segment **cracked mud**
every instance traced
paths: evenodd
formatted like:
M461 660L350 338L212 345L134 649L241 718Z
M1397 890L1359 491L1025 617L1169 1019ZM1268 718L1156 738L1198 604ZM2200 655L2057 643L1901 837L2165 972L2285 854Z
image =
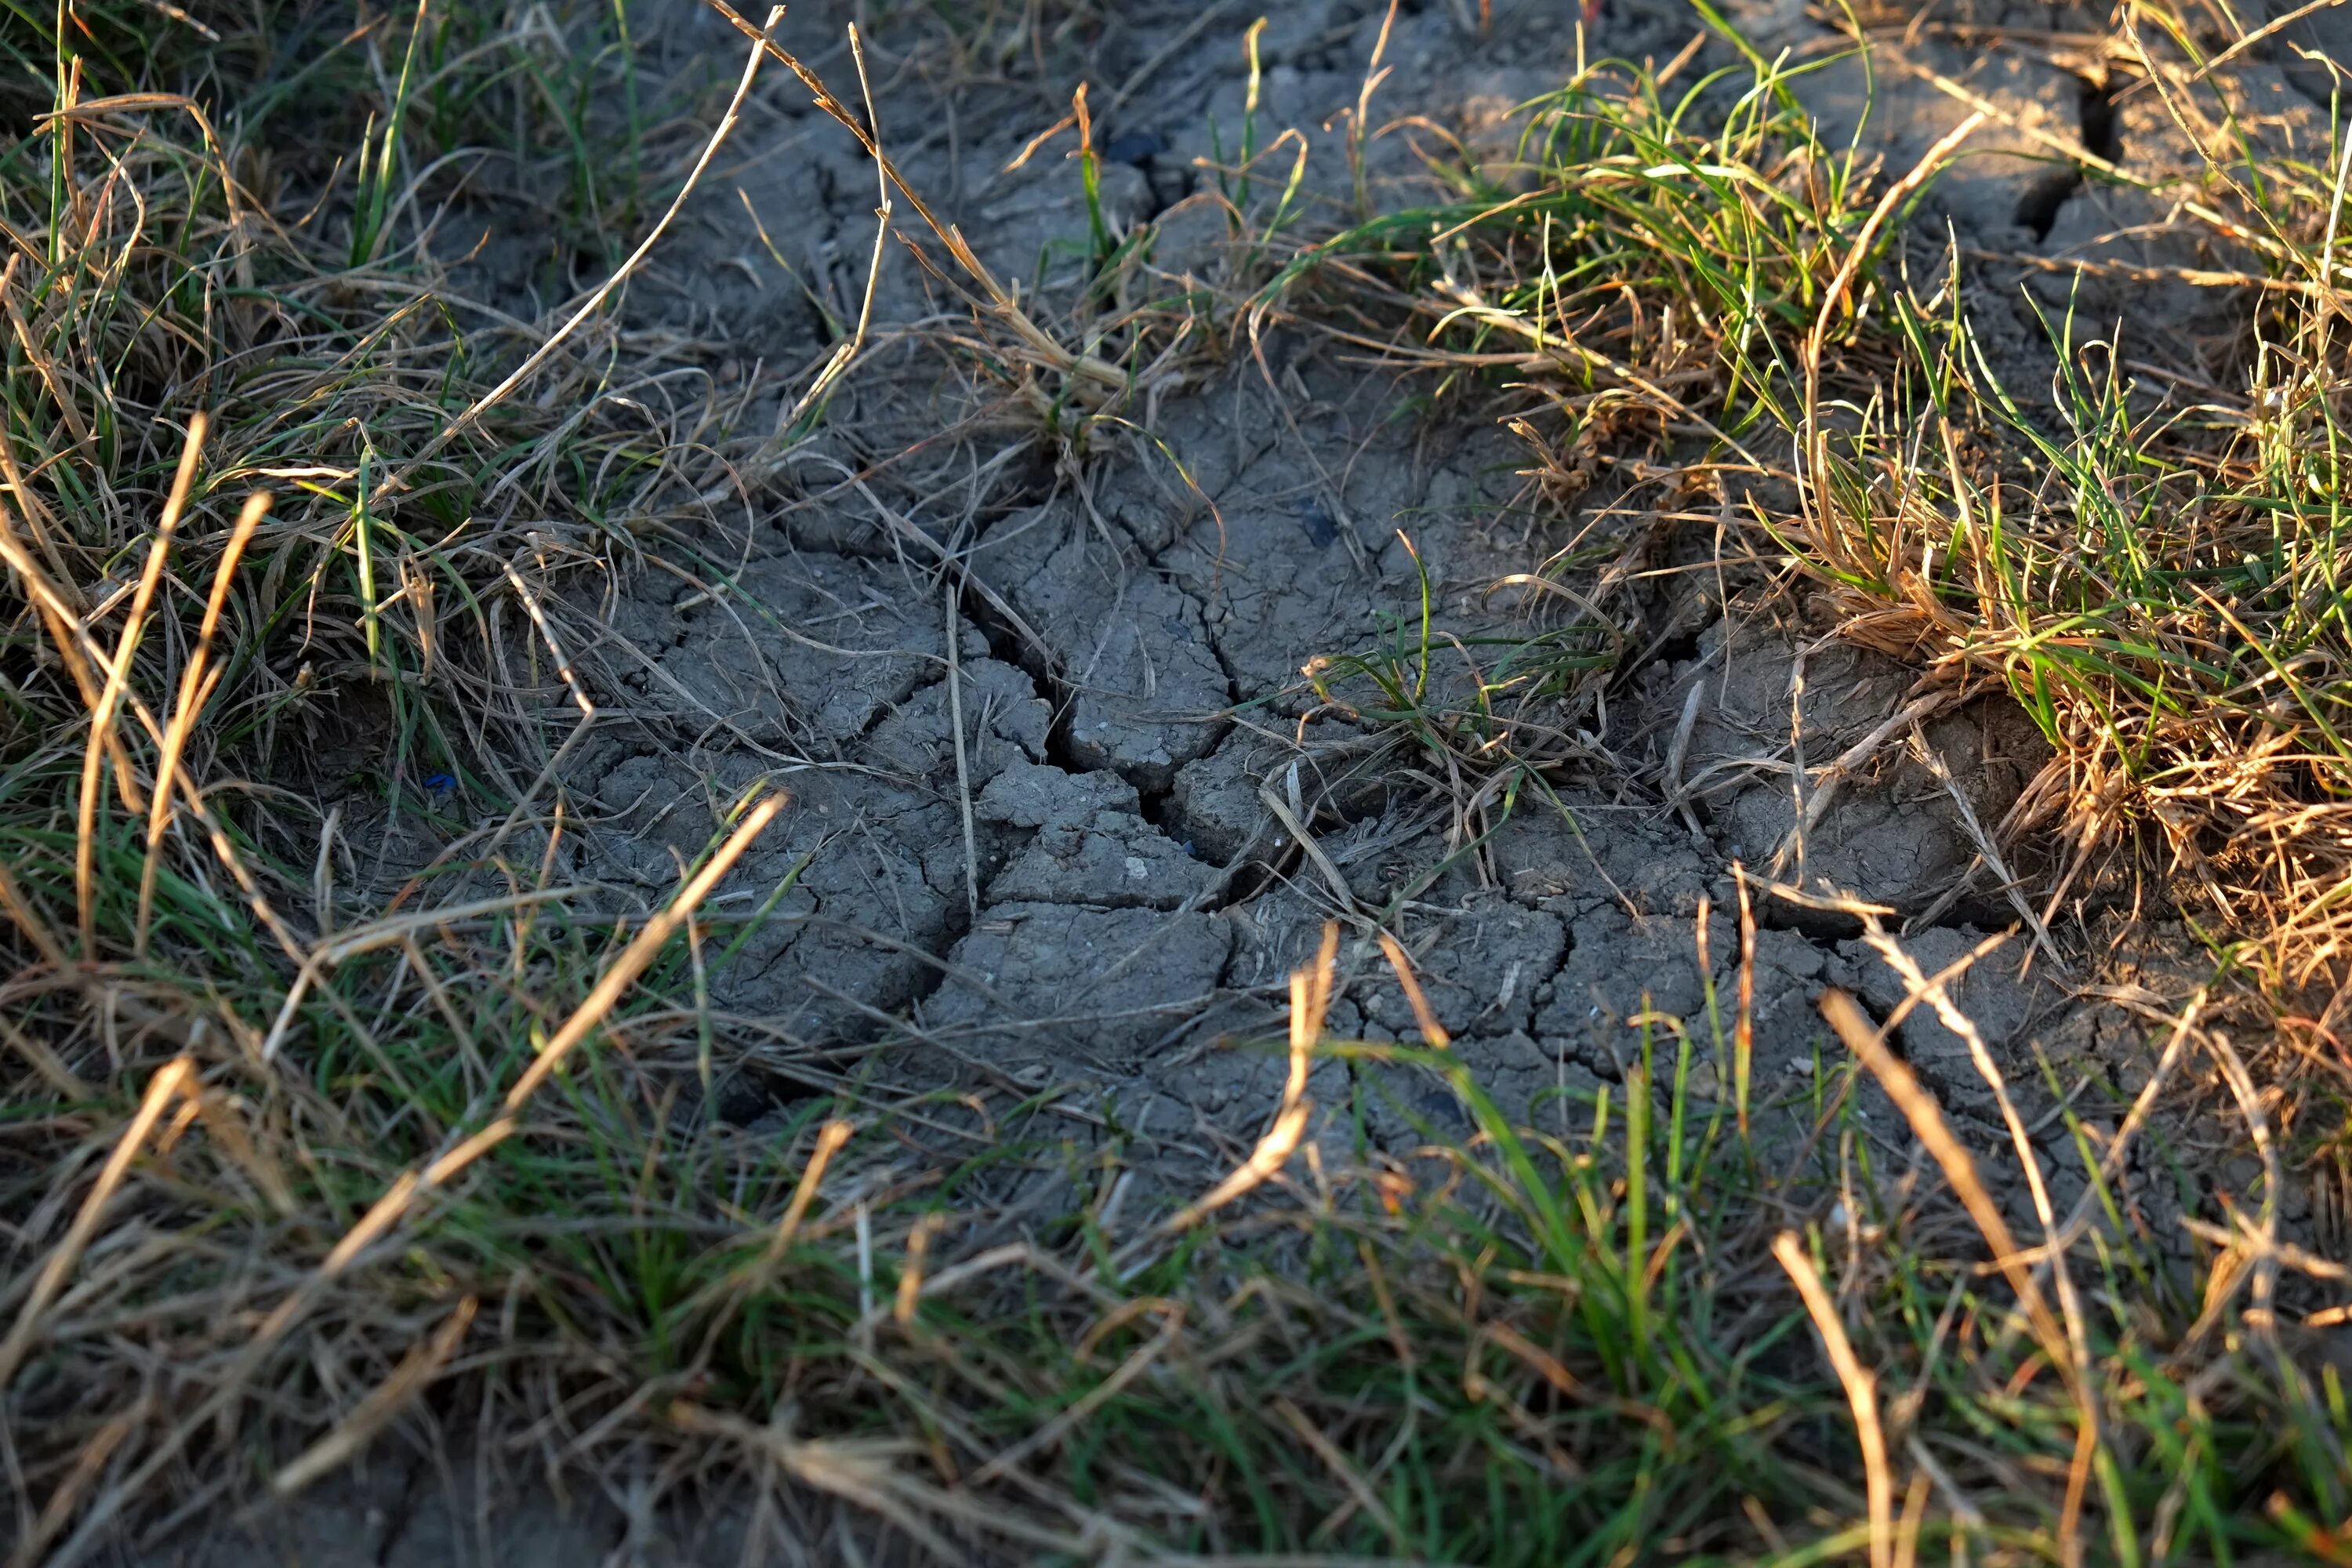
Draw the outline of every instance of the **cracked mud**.
M566 781L602 816L590 870L661 897L754 785L782 784L793 803L728 884L719 911L767 916L709 980L754 1086L835 1080L840 1065L879 1052L893 1081L1047 1086L1150 1156L1204 1126L1244 1140L1265 1109L1263 1042L1278 1031L1286 978L1330 920L1401 937L1456 1049L1516 1116L1564 1115L1578 1089L1624 1076L1646 1033L1685 1032L1705 1052L1737 977L1736 861L1766 880L1826 882L1885 908L1930 972L2019 919L2019 903L1985 843L2049 754L2029 721L1998 695L1920 708L1903 666L1738 594L1650 604L1649 661L1621 667L1590 742L1601 763L1514 801L1453 804L1427 757L1395 733L1319 705L1299 676L1307 661L1392 644L1429 586L1446 690L1477 679L1470 647L1545 628L1548 607L1487 590L1544 552L1507 514L1517 485L1512 445L1479 421L1401 418L1391 385L1279 331L1249 360L1210 372L1149 411L1149 434L1054 466L976 459L929 490L862 466L890 450L909 400L875 397L871 423L818 443L788 502L712 531L704 574L646 573L582 625L605 724ZM1891 49L1867 134L1898 169L1966 112L1930 79L1941 73L2013 112L1935 193L1935 223L2032 259L2138 244L2062 153L2124 158L2158 131L2064 69L1931 40ZM1838 1058L1812 1005L1825 984L1847 986L1883 1012L1903 994L1851 917L1763 899L1754 955L1757 1091L1801 1140L1818 1118L1814 1065ZM913 178L951 196L981 253L1017 275L1084 229L1066 170L1007 167L1034 126L972 88L952 134L927 133L898 154ZM1475 143L1512 103L1556 83L1570 47L1525 5L1471 38L1437 5L1402 16L1388 108L1430 111ZM1208 263L1219 238L1181 220L1207 121L1238 89L1202 58L1180 57L1108 114L1113 220L1163 216L1161 272ZM2033 1058L2121 1093L2114 1011L2077 1005L2021 935L1959 983L2044 1132L2065 1137ZM836 289L871 233L866 171L809 116L782 113L738 173L749 203L806 204ZM1324 0L1286 9L1264 38L1269 107L1285 124L1322 125L1358 92L1380 7ZM1373 1039L1418 1037L1394 980L1356 942L1332 1026ZM1900 1037L1938 1090L1969 1106L1977 1075L1922 1015ZM1099 75L1149 57L1177 24L1140 6L1100 45ZM1674 17L1638 7L1601 24L1611 48L1666 53L1684 41ZM1808 85L1834 135L1861 125L1859 67L1837 66ZM883 309L919 314L921 279L899 265L882 282ZM1746 24L1786 42L1812 24L1759 10ZM2010 334L2021 375L2050 353L2023 327ZM944 395L911 361L894 373L899 395ZM1421 1135L1402 1111L1370 1122L1390 1143ZM2013 264L1992 297L2040 277Z
M1747 590L1653 595L1582 748L1593 760L1504 801L1452 779L1398 730L1326 708L1300 679L1307 662L1393 645L1428 593L1438 639L1430 680L1450 700L1480 679L1473 651L1556 626L1554 602L1488 591L1551 548L1513 512L1517 448L1483 419L1400 415L1398 386L1298 334L1278 331L1137 416L1145 434L1060 462L941 437L967 411L934 361L910 351L862 372L782 485L717 501L674 552L562 617L598 725L564 760L572 872L660 905L749 796L781 785L792 802L709 906L707 984L725 1076L709 1111L749 1123L808 1093L857 1084L1048 1095L1171 1202L1193 1194L1257 1135L1280 1090L1286 984L1333 920L1349 934L1330 1030L1364 1040L1419 1040L1415 1012L1364 934L1383 926L1402 942L1454 1051L1510 1117L1563 1131L1683 1038L1701 1102L1728 1098L1717 1046L1742 982L1738 864L1763 880L1827 882L1885 909L1913 962L1943 973L2021 913L1985 843L2049 754L2031 722L1999 695L1923 706L1907 669ZM1819 71L1804 86L1832 142L1859 134L1899 173L1967 113L1939 77L2004 110L1934 193L1918 230L1963 239L2005 377L2045 385L2055 358L2029 303L2207 331L2226 292L2072 271L2074 260L2229 268L2239 260L2157 232L2130 193L2085 182L2079 160L2179 157L2162 116L2053 64L1929 37L1885 43L1866 126L1858 64ZM1007 168L1080 76L1130 86L1098 101L1107 221L1159 220L1158 277L1209 271L1227 241L1193 163L1244 116L1234 26L1191 31L1192 5L1132 4L1061 80L964 82L940 97L877 34L884 140L1003 276L1029 279L1087 228L1076 178L1055 155ZM697 332L749 389L746 421L774 417L785 371L824 352L822 317L854 318L874 227L872 171L778 72L730 150L730 163L630 298L629 310ZM2064 1109L2107 1131L2152 1065L2148 1023L2115 995L2179 996L2200 974L2179 927L2106 919L2105 994L2082 998L2021 931L1954 983L2072 1205ZM1884 1019L1907 989L1849 916L1756 894L1751 966L1755 1121L1767 1158L1812 1157L1845 1059L1815 1007L1824 986L1843 986ZM1381 102L1485 145L1517 104L1559 85L1575 58L1561 6L1520 0L1474 37L1439 3L1404 8ZM1345 175L1334 116L1355 102L1384 7L1371 0L1306 0L1275 8L1261 42L1265 120L1309 132L1311 183ZM304 1562L457 1562L472 1549L457 1501L406 1509L411 1479L361 1476L352 1500L276 1521ZM1468 1131L1461 1109L1426 1076L1324 1060L1309 1079L1324 1144L1351 1161ZM2007 1136L1967 1043L1923 1007L1899 1026L1897 1043L1966 1137L1991 1151ZM1666 5L1613 4L1594 29L1600 50L1669 58L1693 25ZM2251 110L2326 143L2310 84L2252 60L2231 81ZM603 1518L497 1532L564 1562L641 1534ZM673 67L733 57L733 34L687 6L664 33ZM1797 5L1732 8L1765 52L1822 37ZM2160 1230L2182 1205L2156 1154L2137 1154L2122 1184ZM902 254L877 288L877 320L921 320L937 308ZM1886 1169L1910 1157L1903 1121L1867 1081L1853 1089ZM1375 146L1375 174L1410 172L1402 140ZM907 468L899 454L942 440L949 458ZM795 15L805 44L839 17Z

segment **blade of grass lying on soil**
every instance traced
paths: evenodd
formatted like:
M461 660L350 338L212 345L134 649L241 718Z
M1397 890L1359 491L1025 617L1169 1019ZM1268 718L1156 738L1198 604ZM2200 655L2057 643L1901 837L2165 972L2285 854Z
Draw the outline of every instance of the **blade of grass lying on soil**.
M1796 1231L1783 1231L1775 1238L1772 1254L1795 1284L1848 1396L1864 1460L1868 1498L1872 1568L1891 1568L1894 1559L1893 1488L1874 1375L1858 1362L1836 1310Z

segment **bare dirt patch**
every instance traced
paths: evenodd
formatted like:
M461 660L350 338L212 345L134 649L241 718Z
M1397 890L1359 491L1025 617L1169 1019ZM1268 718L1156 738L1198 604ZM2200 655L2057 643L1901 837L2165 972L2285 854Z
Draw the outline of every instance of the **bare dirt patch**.
M1997 692L1919 709L1927 760L1909 749L1909 675L1893 658L1823 639L1787 604L1658 594L1636 603L1625 660L1592 718L1585 753L1507 809L1374 721L1320 703L1300 677L1310 659L1419 642L1424 574L1432 605L1433 701L1457 700L1498 638L1530 637L1570 618L1556 599L1493 586L1541 563L1546 541L1521 520L1516 444L1472 416L1412 413L1406 385L1304 328L1277 327L1077 452L1038 444L1006 464L985 428L847 483L854 461L798 468L798 485L711 526L704 580L653 574L617 585L595 658L615 721L606 752L567 782L610 816L597 850L656 890L757 780L785 784L794 802L731 884L751 903L798 870L767 925L709 984L719 1007L760 1017L813 1056L890 1040L893 1073L1040 1074L1087 1103L1193 1100L1222 1038L1271 1025L1284 979L1328 918L1395 928L1466 1061L1536 1100L1570 1069L1610 1072L1643 1011L1696 1016L1694 921L1708 900L1717 970L1736 957L1734 864L1887 905L1935 952L2018 913L1981 848L2049 752ZM927 121L909 52L877 101L908 128L894 155L1005 276L1051 269L1086 244L1086 211L1059 151L1005 174L1040 124L1000 109L1046 84L965 83ZM1936 200L1972 243L2032 251L2060 228L2028 221L2084 127L2081 80L2044 63L1947 50L1922 64L2016 111ZM1484 36L1437 5L1402 16L1381 103L1466 137L1574 68L1575 41L1536 7L1502 7ZM1140 209L1200 179L1211 124L1239 126L1236 28L1205 27L1150 68L1096 130L1134 157ZM1376 6L1292 7L1259 41L1269 122L1306 128L1312 181L1346 171L1343 131L1316 132L1354 105L1381 17ZM1758 1052L1793 1064L1827 1038L1806 993L1836 981L1877 994L1848 952L1853 918L1762 900L1788 1000L1761 996ZM802 117L741 138L744 168L833 167L812 246L854 258L870 192L840 137ZM1080 33L1055 69L1115 81L1170 47L1187 18L1136 9ZM950 393L920 354L863 376L842 437L867 443ZM1866 132L1898 166L1966 112L1933 87L1890 71ZM2015 977L2029 942L1969 979L2003 1017L2052 1010L2044 980ZM1678 48L1687 18L1646 9L1601 22L1592 50ZM1675 503L1615 472L1589 503L1635 526ZM1362 1030L1412 1038L1412 1019L1367 970ZM919 277L893 256L880 292L904 317L920 316ZM1805 83L1858 121L1858 65ZM679 277L721 269L688 236L665 259ZM1375 187L1405 190L1410 164L1386 156Z

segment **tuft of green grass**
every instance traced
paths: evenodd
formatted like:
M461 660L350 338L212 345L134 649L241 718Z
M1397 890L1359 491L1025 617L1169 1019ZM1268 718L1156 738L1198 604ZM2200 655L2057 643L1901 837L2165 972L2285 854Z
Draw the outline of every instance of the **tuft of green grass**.
M2218 152L2206 173L2222 207L2195 220L2245 238L2267 278L2227 285L2244 298L2243 328L2225 385L2132 365L2109 326L2035 306L2058 363L2049 396L2006 383L1982 346L1956 270L1932 301L1891 298L1905 354L1877 392L1822 416L1820 479L1802 515L1774 533L1887 645L1994 674L2041 726L2059 757L2014 813L2011 832L2044 831L2060 844L2044 918L2095 884L2131 878L2172 898L2225 963L2242 966L2290 1018L2333 1015L2352 979L2339 957L2352 900L2352 630L2346 623L2346 418L2352 414L2352 356L2340 319L2352 275L2342 259L2347 142L2339 128L2322 155L2306 163L2257 151L2238 132L2238 160ZM2141 65L2158 81L2170 59Z
M2262 263L2264 277L2208 283L2250 294L2231 385L2137 374L2072 310L2042 315L2059 368L2052 388L2006 385L1975 335L1979 301L1955 258L1927 300L1893 263L1905 216L1937 172L1892 182L1861 149L1825 146L1801 105L1805 69L1759 57L1703 4L1694 13L1738 58L1675 89L1679 69L1601 61L1519 110L1516 151L1484 163L1459 150L1429 160L1450 200L1358 222L1298 252L1258 298L1259 311L1289 310L1423 374L1427 398L1486 404L1528 447L1528 508L1576 518L1542 570L1516 583L1566 611L1557 630L1483 654L1493 672L1431 706L1425 636L1330 661L1321 689L1354 682L1366 715L1412 715L1424 740L1489 768L1539 753L1641 657L1664 580L1710 563L1678 540L1686 523L1738 521L1757 561L1783 563L1830 589L1853 636L1928 665L1962 666L2003 680L2058 751L2004 830L2053 845L2054 872L2039 892L2047 921L2074 896L2137 881L2183 907L2225 964L2241 964L2294 1016L2332 1016L2351 978L2339 961L2351 908L2351 651L2344 626L2345 431L2352 379L2340 312L2352 275L2345 247L2346 138L2293 158L2258 141L2207 77L2192 29L2154 15L2117 42L2208 162L2200 175L2162 187L2187 224Z
M148 37L181 26L144 10L138 18L67 11L57 88L30 132L0 150L0 949L9 960L1 1184L21 1265L9 1270L12 1331L0 1352L16 1447L19 1547L79 1552L205 1425L276 1382L304 1409L322 1387L299 1369L310 1351L345 1342L370 1383L373 1356L421 1298L352 1292L326 1321L364 1325L274 1347L257 1319L435 1139L479 1120L465 1095L512 1074L548 1028L545 996L587 990L617 945L613 917L583 926L545 910L546 876L507 879L498 842L467 852L463 835L487 811L532 823L544 708L562 689L531 626L569 563L586 570L633 542L606 520L651 513L653 451L643 421L600 413L597 392L627 395L573 360L557 360L541 384L563 412L478 398L518 350L501 325L463 326L407 228L415 214L376 198L415 176L399 114L343 163L366 165L349 244L278 220L248 181L250 121L170 93L101 96L109 72L163 68L168 48L81 53L143 17ZM62 1297L88 1250L152 1237L121 1289ZM127 1362L80 1357L119 1331L166 1350L176 1378L145 1394ZM157 86L202 85L221 59L267 58L246 36ZM404 842L447 861L411 879L383 872L383 851ZM57 1464L86 1437L115 1470ZM197 1458L216 1475L247 1458L233 1446Z
M1461 646L1476 676L1432 687L1427 605L1417 632L1402 616L1387 646L1334 656L1309 672L1319 694L1377 721L1406 721L1422 742L1480 771L1549 762L1543 738L1571 736L1612 682L1643 662L1660 640L1645 627L1665 577L1703 560L1679 544L1686 523L1717 521L1732 497L1787 481L1781 464L1756 454L1803 418L1805 333L1824 320L1833 373L1861 378L1888 360L1877 274L1918 191L1887 186L1874 157L1825 144L1797 95L1813 68L1759 58L1709 7L1694 6L1704 37L1738 45L1734 63L1685 77L1702 40L1664 66L1604 59L1582 65L1564 87L1520 106L1508 154L1481 157L1464 145L1423 151L1431 180L1445 199L1378 215L1299 247L1253 298L1260 321L1287 315L1421 374L1420 405L1492 411L1525 447L1527 489L1517 505L1533 516L1574 515L1590 492L1612 499L1551 540L1539 568L1495 585L1539 604L1556 624L1534 636L1485 637Z
M1656 67L1604 59L1581 68L1564 87L1520 107L1516 148L1496 161L1457 146L1424 154L1447 201L1376 216L1302 249L1260 293L1263 309L1315 284L1355 311L1403 312L1380 346L1433 369L1436 397L1505 377L1525 393L1516 412L1532 440L1540 423L1549 467L1572 472L1576 450L1622 444L1629 421L1651 429L1711 419L1734 434L1791 411L1789 344L1816 320L1832 279L1860 240L1877 193L1875 160L1824 144L1795 95L1809 70L1753 58L1675 84L1688 58ZM1895 237L1882 228L1862 258L1865 277Z

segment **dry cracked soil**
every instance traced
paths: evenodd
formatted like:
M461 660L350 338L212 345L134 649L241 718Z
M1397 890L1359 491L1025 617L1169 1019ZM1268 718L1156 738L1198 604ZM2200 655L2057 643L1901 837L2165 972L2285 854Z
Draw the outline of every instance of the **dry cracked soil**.
M1591 758L1506 801L1434 769L1401 731L1324 706L1301 680L1308 660L1417 643L1424 574L1437 631L1433 684L1458 693L1487 649L1559 624L1557 597L1492 589L1550 549L1521 506L1517 443L1479 417L1412 412L1403 383L1309 331L1276 325L1079 454L963 431L965 384L915 339L861 370L776 482L716 500L688 529L694 551L618 576L559 616L598 721L557 759L581 830L564 841L570 873L661 904L748 793L781 785L791 803L718 893L718 915L765 914L708 981L726 1067L711 1112L753 1126L844 1084L1049 1094L1170 1203L1213 1181L1259 1131L1279 1089L1286 980L1334 919L1349 933L1333 1030L1369 1039L1419 1037L1404 993L1358 934L1381 922L1400 937L1456 1051L1511 1115L1541 1124L1575 1115L1576 1090L1623 1080L1649 1015L1694 1021L1736 989L1739 864L1788 881L1804 875L1887 908L1916 961L1933 973L2020 919L1980 847L2048 754L2031 723L1997 693L1954 706L1803 797L1790 780L1882 734L1916 693L1895 659L1824 637L1802 606L1706 571L1663 576L1639 597L1629 660L1560 753ZM1195 166L1243 121L1242 9L1129 0L1045 61L942 84L875 21L876 102L885 144L1004 278L1048 278L1087 218L1064 146L1007 167L1090 79L1109 222L1160 221L1159 275L1209 274L1227 242ZM2005 110L1935 193L1919 226L1973 253L1990 333L2021 381L2048 374L2033 300L2192 331L2211 290L2147 306L2065 266L2082 257L2195 263L2115 190L2086 186L2066 148L2124 163L2167 156L2166 128L2049 58L1929 31L1884 45L1865 136L1901 171L1966 112L1926 78L1940 72ZM857 302L875 222L874 173L778 70L625 309L696 338L754 426ZM308 1504L145 1561L408 1564L740 1561L741 1520L646 1521L609 1499L477 1507L463 1481L381 1457ZM2063 1173L2061 1094L2097 1124L2146 1080L2151 1025L2129 996L2179 997L2202 976L2201 951L2159 910L2093 910L2062 969L2019 933L1958 986ZM1795 1151L1814 1132L1830 1038L1814 1004L1834 984L1885 1015L1905 986L1847 916L1753 896L1756 1114ZM1436 0L1402 7L1374 118L1416 114L1474 142L1575 67L1575 5L1502 0L1483 33ZM1268 12L1260 120L1307 136L1309 190L1344 188L1346 125L1382 20L1373 0L1292 0ZM1449 1099L1329 1061L1313 1085L1332 1145L1402 1149L1461 1118ZM1923 1007L1900 1026L1901 1047L1956 1119L1990 1149L2000 1126L1963 1043ZM1698 27L1664 0L1612 0L1591 31L1593 53L1667 59ZM658 32L656 70L731 73L740 44L719 18L682 5ZM2247 61L2239 90L2280 124L2324 132L2325 112L2281 66ZM904 252L887 255L874 313L885 324L939 319L943 301ZM1857 61L1808 78L1804 91L1833 141L1856 133L1865 82ZM1796 6L1757 5L1736 17L1761 47L1822 52L1825 34ZM830 78L848 78L834 7L794 8L784 36ZM1630 530L1686 504L1635 476L1590 492ZM1973 20L2058 35L2088 23L2064 6L1984 1ZM1876 1101L1862 1119L1899 1163L1908 1136ZM2179 1202L2154 1163L2127 1178L2153 1211ZM1376 180L1412 174L1402 134L1375 146ZM505 281L530 314L530 268L516 261Z

